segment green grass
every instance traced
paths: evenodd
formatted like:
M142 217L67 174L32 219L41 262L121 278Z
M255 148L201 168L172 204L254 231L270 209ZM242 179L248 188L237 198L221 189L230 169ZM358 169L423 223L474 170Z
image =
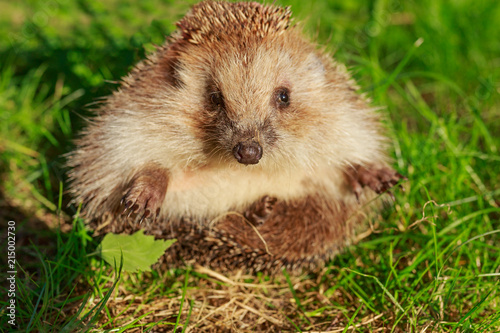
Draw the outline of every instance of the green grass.
M17 297L17 329L8 326L7 295L0 298L0 330L42 332L107 331L154 331L158 328L201 331L226 327L255 332L273 328L294 331L372 332L382 327L391 332L492 332L500 330L500 34L500 3L496 1L405 1L389 0L367 1L277 1L292 6L296 20L305 21L305 31L334 52L336 58L346 63L375 106L386 106L381 111L388 127L395 167L408 177L404 193L396 192L396 202L374 219L372 233L329 263L321 272L299 276L222 276L202 268L163 270L134 274L117 274L94 253L98 242L80 219L71 219L77 208L68 206L63 154L72 150L72 140L89 114L87 105L117 88L114 83L175 28L173 24L193 2L150 0L127 5L116 1L37 1L1 2L0 27L0 212L2 250L6 248L4 226L10 220L16 221ZM7 258L5 249L0 260L3 268ZM1 295L7 294L3 283Z

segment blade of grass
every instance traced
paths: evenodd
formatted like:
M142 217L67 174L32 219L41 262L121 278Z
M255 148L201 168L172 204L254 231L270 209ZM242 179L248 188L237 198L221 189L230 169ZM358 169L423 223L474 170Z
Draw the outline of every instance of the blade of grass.
M187 270L185 273L185 279L182 292L181 301L179 311L176 320L175 326L173 332L176 332L177 328L179 324L181 315L182 313L184 301L185 299L188 282L188 281L190 274L190 270Z

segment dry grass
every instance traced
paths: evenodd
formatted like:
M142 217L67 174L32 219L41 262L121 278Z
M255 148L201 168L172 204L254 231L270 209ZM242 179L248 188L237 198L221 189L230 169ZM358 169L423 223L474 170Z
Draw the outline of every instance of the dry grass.
M129 325L133 322L144 325L126 332L143 332L148 323L157 323L152 332L168 332L172 330L178 317L180 323L178 329L187 332L256 332L289 330L293 331L298 328L291 318L304 318L308 322L306 330L312 332L339 332L364 327L372 329L385 327L378 319L390 319L390 315L384 314L372 315L359 319L355 325L346 326L346 318L343 310L332 307L332 301L343 304L346 302L346 294L339 290L332 296L326 297L322 291L307 291L316 283L305 276L291 276L290 280L294 290L304 300L298 308L285 276L279 276L267 281L239 272L229 277L198 265L193 271L198 276L188 279L188 285L197 284L192 288L188 287L185 293L180 292L169 297L155 297L149 293L143 296L132 295L119 287L107 303L113 321L104 317L98 322L102 329ZM99 303L100 299L94 299L86 305L92 307ZM321 280L327 270L325 268L316 278L317 282ZM322 306L330 309L316 313ZM325 322L321 317L331 317ZM74 312L80 304L75 304ZM348 302L352 301L351 297L347 297ZM147 279L141 283L148 284Z

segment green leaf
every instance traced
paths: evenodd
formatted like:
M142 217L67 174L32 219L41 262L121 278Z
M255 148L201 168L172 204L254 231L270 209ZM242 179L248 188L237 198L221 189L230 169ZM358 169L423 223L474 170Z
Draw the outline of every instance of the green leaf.
M119 267L123 255L123 271L131 272L142 271L150 271L152 266L177 239L163 240L155 240L153 236L144 235L143 229L131 235L127 234L118 235L109 233L105 236L98 248L102 258L109 264L113 266Z

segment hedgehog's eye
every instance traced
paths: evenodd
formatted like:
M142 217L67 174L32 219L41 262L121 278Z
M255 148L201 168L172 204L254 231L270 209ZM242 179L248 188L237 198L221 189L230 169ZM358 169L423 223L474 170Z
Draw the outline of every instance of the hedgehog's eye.
M224 100L221 92L214 92L210 94L210 102L215 106L219 107L223 107L224 105Z
M280 108L285 108L289 106L290 104L290 92L288 88L286 88L282 87L282 88L277 89L275 94L277 106Z

